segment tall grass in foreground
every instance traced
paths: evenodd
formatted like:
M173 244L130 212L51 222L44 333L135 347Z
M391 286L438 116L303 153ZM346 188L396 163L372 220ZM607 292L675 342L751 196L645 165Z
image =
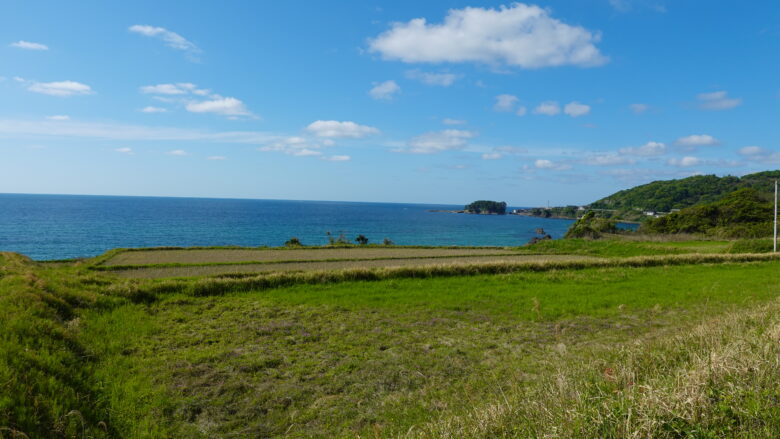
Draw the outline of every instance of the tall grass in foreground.
M240 275L195 279L180 279L153 281L139 281L135 280L116 283L110 287L108 292L129 298L136 302L146 302L155 300L159 294L181 293L196 296L217 295L239 291L262 290L300 284L322 284L351 281L373 281L402 278L423 278L478 275L487 274L505 274L526 271L535 272L557 270L571 270L591 268L630 267L651 267L669 265L752 262L780 259L780 256L773 254L684 254L680 255L646 256L615 259L595 259L531 262L504 262L397 267L366 269L349 269L334 271L320 271L264 274L260 275Z
M776 438L780 429L780 321L780 300L748 310L737 311L705 321L691 330L683 330L675 336L625 347L613 355L595 358L584 364L580 358L561 359L559 370L527 389L507 389L501 402L478 407L464 416L442 419L408 433L407 437L472 438L522 437L547 438Z

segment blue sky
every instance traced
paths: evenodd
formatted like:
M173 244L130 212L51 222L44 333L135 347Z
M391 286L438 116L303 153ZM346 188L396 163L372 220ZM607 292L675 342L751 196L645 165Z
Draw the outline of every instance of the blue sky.
M779 167L780 85L780 3L765 1L591 0L521 3L476 1L202 2L24 1L3 1L0 14L0 192L182 196L440 203L459 204L482 198L504 200L512 205L583 204L637 184L698 174L739 175Z

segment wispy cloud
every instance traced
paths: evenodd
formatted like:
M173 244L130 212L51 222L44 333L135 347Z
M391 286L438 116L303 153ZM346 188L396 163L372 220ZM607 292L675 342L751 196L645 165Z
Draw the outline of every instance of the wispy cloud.
M50 115L52 116L47 116L46 119L56 121L65 121L70 120L70 117L66 115Z
M463 125L467 123L467 121L465 120L457 119L445 118L441 120L444 125Z
M552 161L548 159L537 159L534 163L535 168L547 170L562 171L571 169L572 167L570 164Z
M167 112L167 109L159 107L149 106L143 108L139 111L146 113L162 113Z
M377 128L365 125L361 125L351 121L318 120L308 125L306 130L316 136L326 138L352 138L357 139L380 133Z
M217 161L221 161L226 160L226 157L224 156L211 156L207 157L207 160Z
M634 103L636 104L631 104L630 103L629 108L633 113L638 114L642 114L648 111L650 107L646 104L638 103Z
M651 141L641 146L620 148L619 152L620 154L631 155L643 157L648 157L657 156L665 154L667 149L665 143Z
M715 91L717 92L702 93L697 96L697 99L699 103L699 108L706 110L719 111L734 108L742 104L742 99L729 97L727 91Z
M458 150L462 149L468 144L468 140L477 136L476 132L464 130L449 129L435 132L429 132L413 138L407 142L406 148L401 148L394 150L397 152L406 152L414 154L431 154L451 150Z
M77 95L87 95L95 93L90 86L79 82L67 80L66 81L44 82L31 81L20 78L14 78L19 82L27 84L27 90L37 93L60 97L67 97Z
M545 101L538 105L534 110L534 114L542 115L553 116L560 114L561 110L558 102L552 101Z
M39 43L21 40L10 44L11 47L28 50L41 51L45 51L50 49L47 45Z
M717 139L710 135L704 134L694 134L677 139L675 144L683 149L688 150L694 150L699 147L706 146L715 146L720 143Z
M458 75L451 73L440 73L426 72L416 69L407 71L405 74L407 78L419 81L427 85L448 87L455 83L458 78Z
M390 100L397 94L401 92L400 86L393 80L390 80L379 83L375 83L373 87L369 90L369 94L373 99L380 100Z
M191 60L197 61L195 54L202 52L195 44L178 34L165 28L146 25L134 25L129 27L129 31L135 33L148 37L158 38L163 41L165 45L174 49L187 52Z
M177 149L166 152L168 155L177 156L185 156L189 154L185 151L181 149Z
M198 102L190 102L185 107L187 111L195 113L213 113L230 117L245 116L252 116L252 114L241 100L231 97L217 97L212 99Z
M128 155L133 155L134 153L135 152L131 149L133 148L126 147L122 147L120 148L116 148L115 150L116 152Z

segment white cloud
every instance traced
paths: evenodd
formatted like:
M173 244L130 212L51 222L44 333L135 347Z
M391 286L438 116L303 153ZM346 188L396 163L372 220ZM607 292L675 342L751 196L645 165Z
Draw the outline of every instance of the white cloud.
M588 165L595 166L612 166L619 165L632 164L636 163L636 160L626 157L621 156L613 153L603 153L601 154L594 154L590 155L583 160L583 163Z
M438 73L424 72L416 69L414 70L410 70L406 72L406 78L417 80L425 84L439 86L447 87L453 84L458 79L457 75L450 73Z
M554 170L562 171L563 170L568 170L572 168L572 166L568 164L562 163L557 163L547 159L539 159L534 162L534 166L539 169Z
M540 104L534 109L534 113L541 115L554 116L560 114L561 110L558 103L554 101L547 101Z
M337 162L350 161L351 157L348 155L334 155L332 156L322 157L322 160Z
M261 151L268 152L272 151L279 152L290 155L303 157L310 156L321 156L324 154L318 150L325 146L323 142L319 143L299 136L293 136L280 139L258 149Z
M481 157L482 157L483 160L496 160L502 158L503 156L501 153L497 152L494 152L490 153L483 153Z
M231 97L218 97L213 99L199 102L190 102L185 107L187 111L195 113L213 113L228 116L252 116L252 113L248 111L243 102L238 99Z
M476 136L475 132L464 130L449 129L444 131L429 132L413 138L408 143L406 149L398 150L396 152L407 152L415 154L431 154L451 150L458 150L464 148L467 144L468 140Z
M140 91L145 94L181 95L187 94L196 89L195 84L189 83L178 83L176 84L160 84L140 87Z
M679 159L675 158L672 158L667 161L667 164L678 167L686 167L695 166L700 164L703 162L699 158L691 156L686 156Z
M493 148L493 150L504 154L518 155L525 154L529 151L525 148L510 146L501 146Z
M144 36L158 38L165 42L167 46L175 49L185 51L191 53L199 53L200 49L193 43L176 33L168 30L162 27L157 27L146 25L134 25L129 28L130 31Z
M360 125L351 121L318 120L308 125L306 130L318 137L331 138L362 138L370 135L379 133L378 129L370 126Z
M177 150L172 150L166 153L169 155L176 156L185 156L189 154L185 151L181 149L175 149Z
M646 104L637 103L629 105L629 109L636 114L642 114L646 112L649 108L650 107Z
M742 103L742 99L728 97L728 93L725 91L715 91L717 92L702 93L697 96L697 100L699 101L699 108L706 110L724 110L733 108L738 106Z
M641 146L635 147L629 147L621 148L619 151L621 154L638 156L647 157L657 156L665 154L667 149L665 143L651 141Z
M586 115L590 113L591 107L586 105L575 101L565 105L564 109L564 113L572 117L578 117Z
M43 44L39 43L31 42L21 40L10 44L11 48L12 47L28 50L43 51L49 50L49 47Z
M719 141L711 135L701 134L691 135L679 138L675 143L679 146L687 150L693 150L701 146L714 146L719 144Z
M226 157L224 156L210 156L206 158L208 159L206 160L219 161L226 160Z
M52 116L47 116L46 119L54 121L65 121L70 120L70 117L66 115L50 115Z
M159 107L149 106L147 106L140 110L141 112L148 113L160 113L167 112L167 109Z
M493 107L495 111L503 112L507 112L512 111L515 105L519 100L516 96L507 94L496 95L495 99L496 101Z
M467 121L465 120L454 119L448 118L442 119L442 123L446 125L462 125L467 123Z
M30 91L53 96L64 97L76 95L86 95L94 93L90 86L82 83L66 80L68 81L61 81L44 83L40 82L33 82L26 88Z
M401 89L399 85L393 80L390 80L379 83L375 83L374 87L369 90L369 94L373 99L382 100L389 100L393 98L395 94L400 93Z
M525 116L527 113L527 108L524 106L519 106L516 111L516 115L521 116Z
M536 68L567 65L592 66L604 64L607 60L594 45L600 40L600 35L589 31L582 27L569 25L550 16L549 10L533 5L514 3L508 7L503 6L498 9L473 7L449 10L442 24L428 24L425 18L417 18L405 23L394 23L390 29L369 42L369 51L381 54L384 59L399 60L408 63L474 62L492 65L506 65L524 68Z
M126 147L123 147L115 149L115 151L120 153L130 155L134 154L132 148Z
M26 120L19 119L0 119L0 134L19 136L32 136L36 137L47 136L61 138L94 139L104 139L128 141L132 140L141 141L198 141L228 143L253 144L262 145L280 138L279 135L267 132L249 131L212 132L199 130L170 127L157 127L138 125L97 123L87 122Z
M759 146L747 146L742 148L738 152L740 155L753 157L758 156L764 155L769 152L763 148Z

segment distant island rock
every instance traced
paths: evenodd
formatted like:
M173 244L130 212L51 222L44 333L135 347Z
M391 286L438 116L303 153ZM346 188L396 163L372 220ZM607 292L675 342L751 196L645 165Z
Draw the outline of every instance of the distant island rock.
M470 214L493 215L502 215L506 214L507 203L487 200L479 200L465 206L463 210L447 210L433 209L428 211L433 212L460 213Z

